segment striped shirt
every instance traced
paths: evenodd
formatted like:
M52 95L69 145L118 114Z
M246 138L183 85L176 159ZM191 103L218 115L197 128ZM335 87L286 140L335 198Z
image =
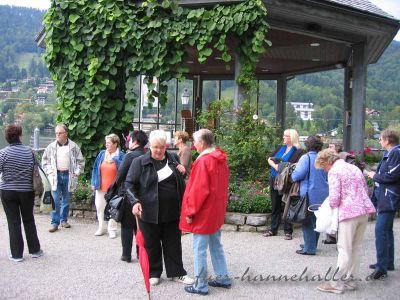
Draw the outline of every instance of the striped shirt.
M33 191L32 177L33 169L33 160L32 151L30 148L19 143L13 144L0 150L0 175L1 173L0 188L2 190L27 191Z

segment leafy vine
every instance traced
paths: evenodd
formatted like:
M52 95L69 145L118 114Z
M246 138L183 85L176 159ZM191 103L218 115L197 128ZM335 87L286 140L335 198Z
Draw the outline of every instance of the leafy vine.
M183 79L187 70L182 65L187 54L185 46L189 45L197 49L199 63L203 63L212 55L213 51L219 51L223 60L228 63L232 60L227 43L228 39L236 41L236 48L232 50L238 53L243 67L238 82L250 90L254 73L254 68L259 56L271 42L266 41L268 26L265 20L267 12L262 0L249 0L230 5L218 5L208 8L187 8L178 6L176 1L172 0L157 1L153 0L139 2L126 0L53 0L51 8L46 13L44 22L46 30L46 48L45 59L56 83L58 96L60 100L60 113L58 119L68 124L72 137L80 143L87 159L91 162L103 144L104 136L112 132L120 134L130 129L134 108L137 102L137 96L133 89L136 78L141 74L146 76L145 81L148 85L148 94L150 105L156 96L163 106L167 100L167 81L173 78ZM153 77L157 77L159 81L158 89L153 83Z

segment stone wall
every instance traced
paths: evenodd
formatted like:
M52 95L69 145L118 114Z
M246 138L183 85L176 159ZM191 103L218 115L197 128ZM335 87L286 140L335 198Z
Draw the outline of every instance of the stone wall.
M225 219L225 223L221 229L225 231L229 231L252 232L262 232L266 231L268 226L270 225L271 219L271 213L265 214L248 214L227 212Z
M93 219L94 221L96 218L96 209L94 205L70 203L70 217L81 218ZM43 205L38 197L36 197L35 200L35 204L34 211L35 213L48 214L52 211L52 209L51 205Z

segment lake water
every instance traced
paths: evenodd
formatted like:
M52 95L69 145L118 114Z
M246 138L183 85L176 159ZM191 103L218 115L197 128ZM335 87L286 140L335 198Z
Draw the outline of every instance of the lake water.
M43 140L48 141L47 144L51 141L55 139L55 137L53 133L45 133L44 135L42 132L40 136L42 139L41 143L40 141L41 147L44 147L47 146L42 144ZM31 145L31 138L32 134L22 135L22 136L22 142L23 144L28 146L33 146L33 144ZM8 145L7 140L6 142L4 134L4 130L2 127L0 137L0 149L2 149Z

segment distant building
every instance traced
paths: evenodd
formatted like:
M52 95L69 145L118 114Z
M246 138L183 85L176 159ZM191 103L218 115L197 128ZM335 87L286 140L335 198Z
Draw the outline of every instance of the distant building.
M36 106L45 105L46 101L46 97L42 96L38 96L35 100Z
M369 116L380 116L380 112L377 110L370 108L366 108L366 115Z
M303 120L312 120L312 114L314 111L313 107L313 103L294 102L290 102L290 103L293 107L297 116L301 118Z

